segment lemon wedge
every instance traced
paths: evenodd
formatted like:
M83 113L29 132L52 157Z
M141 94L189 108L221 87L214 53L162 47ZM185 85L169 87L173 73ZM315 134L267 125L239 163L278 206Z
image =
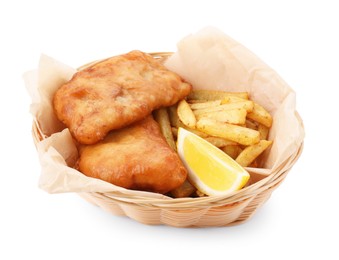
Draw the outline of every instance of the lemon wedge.
M235 161L225 153L202 138L180 127L178 131L177 147L178 153L181 159L188 171L188 177L190 182L200 191L208 195L224 195L240 189L246 185L250 177L249 173Z

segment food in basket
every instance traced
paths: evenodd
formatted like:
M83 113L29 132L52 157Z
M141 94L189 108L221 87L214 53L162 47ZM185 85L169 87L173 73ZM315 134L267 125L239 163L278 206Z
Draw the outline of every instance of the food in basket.
M188 95L192 89L191 85L185 82L176 74L170 71L149 55L139 51L133 51L126 54L113 57L95 64L87 68L76 73L71 80L59 88L54 96L54 108L57 116L69 129L78 142L85 144L93 144L103 139L109 131L121 128L144 118L148 115L155 109L165 106L169 106L174 104Z
M56 115L70 130L74 138L78 141L79 158L75 167L87 176L97 178L125 188L155 192L180 197L223 194L240 189L246 185L250 176L243 167L260 167L259 157L273 142L266 140L272 121L270 114L261 106L250 100L247 92L233 92L197 90L192 91L192 86L184 81L175 73L168 70L150 55L137 51L132 52L99 62L76 73L70 81L60 87L54 96L54 107Z
M246 184L250 177L248 172L224 152L202 138L182 128L179 128L178 135L177 147L179 155L188 170L190 182L201 192L208 195L224 195L242 188Z
M241 126L225 123L221 121L213 119L207 118L201 118L197 124L197 128L201 131L212 136L216 136L230 140L238 143L242 145L250 145L258 143L260 139L260 134L258 131L248 128Z
M249 165L254 162L257 157L269 147L272 143L272 141L264 140L260 140L258 143L248 146L242 151L239 154L236 158L236 162L245 167Z
M196 124L196 118L193 113L189 105L185 100L181 100L178 104L177 112L179 120L182 122L187 126L191 128L195 128Z
M272 117L265 109L258 104L250 100L247 92L231 92L200 90L193 90L184 102L185 106L180 105L184 101L180 101L177 105L168 108L168 115L171 128L174 140L177 140L178 151L189 173L189 180L198 190L195 194L201 196L202 193L209 195L218 194L224 194L242 188L248 180L243 173L237 174L237 170L240 164L243 167L259 167L263 164L260 161L260 156L266 149L270 147L273 141L267 141L269 130L272 124ZM192 158L184 154L184 149L183 140L188 136L192 136L185 129L198 136L190 139L199 140L191 143L191 150L205 151L205 153L196 153L196 159L189 161L188 158ZM184 184L176 189L172 195L176 197L189 192L188 184ZM219 148L217 153L222 159L215 155L205 155L206 151L215 149L207 145L202 146L203 140L207 141L215 147ZM216 184L212 182L219 174L219 190L213 188ZM210 169L206 170L209 166L214 164L216 166L214 170ZM185 137L179 137L178 131ZM222 156L220 152L226 153ZM160 125L163 122L158 121ZM190 122L196 122L194 125ZM193 190L190 195L194 194ZM189 164L193 164L192 168ZM228 169L232 169L231 173ZM208 171L209 175L205 175Z
M267 141L269 130L272 124L272 117L263 107L249 99L248 93L244 92L231 92L200 90L193 90L187 98L188 107L184 108L192 113L181 113L183 115L189 114L190 117L195 117L189 121L197 120L195 126L186 123L189 119L183 119L185 116L180 116L180 109L179 105L168 107L168 113L173 135L176 139L179 126L184 128L205 139L228 154L234 159L240 156L238 160L244 167L249 166L272 144L272 141Z
M130 189L142 190L161 193L166 193L178 187L186 180L187 172L180 159L177 153L170 148L160 130L159 126L154 120L151 115L144 119L127 127L118 130L112 131L101 141L93 145L81 145L79 150L80 156L78 163L78 169L87 176L98 178L119 186Z
M184 38L178 44L178 50L174 53L151 53L170 70L175 72L194 86L194 90L185 100L194 112L194 104L201 108L208 106L207 101L215 102L213 106L220 106L215 100L223 100L225 95L222 91L245 93L252 100L265 107L275 118L271 129L247 117L244 124L239 120L240 125L260 132L260 139L273 140L274 144L246 168L251 177L245 189L222 196L214 196L208 197L191 185L187 178L179 187L166 194L174 197L205 196L200 198L172 199L159 193L143 192L123 188L95 178L89 178L73 168L78 157L78 147L69 130L57 120L53 110L52 98L57 89L75 74L76 70L45 55L41 56L38 69L25 74L25 80L32 99L31 111L34 117L33 134L41 164L41 174L38 186L49 193L76 192L90 202L115 215L125 215L143 224L162 224L179 227L190 227L223 226L239 224L251 218L283 181L301 154L303 146L304 130L302 121L295 108L296 94L278 74L246 48L218 30L208 28ZM191 129L179 120L176 126L177 106L173 105L166 109L162 108L161 113L153 112L154 118L166 116L166 139L172 137L172 142L176 141L179 126L189 130L207 140L235 159L247 147L217 136L211 136L195 128ZM208 89L213 91L200 93L200 89ZM217 115L214 119L218 120L226 116ZM196 97L203 95L207 97L203 99ZM260 167L255 169L249 167Z

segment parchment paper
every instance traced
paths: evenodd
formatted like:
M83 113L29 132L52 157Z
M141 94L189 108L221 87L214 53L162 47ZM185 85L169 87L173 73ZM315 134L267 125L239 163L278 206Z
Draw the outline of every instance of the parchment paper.
M250 98L268 110L273 116L273 124L270 132L269 139L274 141L273 145L270 150L265 159L265 169L256 170L251 168L251 170L265 175L269 174L279 167L284 161L297 150L304 138L304 130L299 118L296 114L296 94L277 73L246 48L220 31L214 28L208 27L195 34L190 35L181 40L178 45L178 51L168 59L165 65L171 70L177 73L190 83L197 89L209 89L235 91L244 91L249 92Z
M178 43L178 50L165 64L168 68L176 72L189 82L197 89L218 89L232 91L248 91L252 99L265 107L273 116L273 125L271 129L269 139L275 140L266 159L265 168L248 170L264 177L273 172L300 147L304 137L304 130L295 110L295 93L279 76L279 75L243 46L215 28L206 28L197 33L187 36ZM52 101L54 93L58 87L70 79L77 70L43 54L39 63L38 69L25 73L24 78L27 89L32 98L31 113L37 122L45 138L36 145L41 165L41 173L39 183L39 187L50 193L71 192L98 192L133 193L137 196L157 198L171 198L155 193L128 190L94 178L89 178L73 168L78 156L77 150L70 133L64 125L58 121L53 112Z

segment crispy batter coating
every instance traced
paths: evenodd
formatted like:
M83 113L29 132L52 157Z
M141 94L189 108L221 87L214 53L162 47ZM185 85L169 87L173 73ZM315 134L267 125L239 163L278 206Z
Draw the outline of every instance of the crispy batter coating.
M123 55L113 57L93 65L88 68L76 73L71 80L59 88L54 96L54 106L56 115L70 130L77 141L83 144L92 144L104 138L109 131L121 128L138 121L144 118L154 110L160 107L169 106L174 104L188 95L192 88L190 84L186 83L176 74L170 71L149 55L139 51L133 51Z
M187 171L183 165L177 153L170 148L162 134L159 126L150 115L146 118L123 129L111 131L105 138L105 139L94 145L83 145L80 149L80 157L78 161L78 167L81 172L90 177L98 178L124 188L156 192L164 194L181 185L185 180L187 176Z

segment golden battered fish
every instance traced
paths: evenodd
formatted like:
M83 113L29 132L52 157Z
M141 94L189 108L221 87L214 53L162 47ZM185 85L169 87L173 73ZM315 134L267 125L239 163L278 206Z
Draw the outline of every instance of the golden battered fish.
M93 65L75 74L70 81L60 87L54 96L54 108L57 116L70 130L75 139L82 144L92 144L103 139L110 130L119 129L144 118L148 115L155 109L166 106L171 106L189 94L192 88L190 84L186 83L176 74L167 69L151 56L139 51L133 51L123 55L113 57Z
M181 185L185 180L187 176L187 171L183 165L177 153L170 148L162 134L159 126L151 115L141 121L119 130L111 131L105 138L105 139L94 145L82 145L80 149L80 155L77 168L86 176L98 178L124 188L147 191L156 192L164 194Z

